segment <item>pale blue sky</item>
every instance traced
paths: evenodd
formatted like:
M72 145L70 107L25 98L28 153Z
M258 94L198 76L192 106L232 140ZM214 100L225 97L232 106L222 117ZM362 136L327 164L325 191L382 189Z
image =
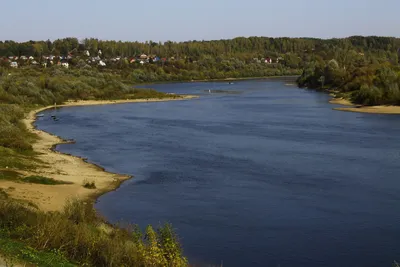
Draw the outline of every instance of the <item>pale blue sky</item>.
M148 1L120 0L2 0L0 20L0 40L15 40L19 41L63 38L68 36L81 38L90 37L105 39L136 41L148 40L159 41L174 40L172 41L223 39L240 36L301 37L316 37L325 38L358 35L400 36L400 0L236 0L152 0Z

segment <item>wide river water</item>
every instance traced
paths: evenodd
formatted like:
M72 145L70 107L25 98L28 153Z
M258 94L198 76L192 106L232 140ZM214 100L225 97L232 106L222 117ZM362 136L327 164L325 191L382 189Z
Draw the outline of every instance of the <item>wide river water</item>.
M199 99L180 101L61 108L56 111L46 111L44 116L37 121L38 128L68 139L76 139L76 144L59 145L57 150L84 157L109 171L135 175L117 190L106 194L97 201L96 208L111 222L134 223L143 228L148 224L172 223L181 240L185 253L191 262L201 266L219 265L223 260L224 267L259 266L333 266L391 266L394 260L400 260L400 115L363 114L334 111L327 94L295 88L280 80L252 80L254 81L220 82L160 84L150 86L160 91L201 95ZM53 121L50 116L56 112L60 121Z

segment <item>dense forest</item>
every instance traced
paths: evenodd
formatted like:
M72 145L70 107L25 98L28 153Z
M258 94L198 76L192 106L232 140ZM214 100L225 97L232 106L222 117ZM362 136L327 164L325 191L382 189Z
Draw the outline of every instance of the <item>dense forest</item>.
M284 75L302 75L298 85L313 88L325 88L334 87L343 92L358 91L363 87L376 91L375 87L380 87L379 82L369 82L354 86L353 76L360 78L364 72L370 73L383 67L389 68L395 73L399 60L400 39L389 37L368 37L354 36L349 38L337 39L292 38L242 37L227 40L174 42L169 41L163 43L150 41L142 43L138 42L105 41L96 39L86 39L68 38L51 41L32 41L20 43L9 41L0 42L0 65L4 68L10 68L9 58L18 57L18 63L21 67L26 66L35 67L27 61L23 61L21 57L34 57L38 68L45 60L48 64L48 56L52 55L68 62L71 68L84 69L95 68L102 72L106 69L112 70L130 83L149 82L199 80L233 78L277 76ZM354 101L366 104L386 103L386 97L383 93L382 97L378 97L376 101L363 100L362 96L357 97L353 93ZM147 54L146 64L140 64L138 60L142 54ZM100 66L94 61L94 57L106 63Z

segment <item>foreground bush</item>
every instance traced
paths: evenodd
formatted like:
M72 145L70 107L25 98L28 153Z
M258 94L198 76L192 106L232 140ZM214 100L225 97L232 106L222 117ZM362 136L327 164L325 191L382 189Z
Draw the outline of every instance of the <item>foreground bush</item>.
M0 200L0 228L1 238L15 241L22 240L36 251L57 251L62 257L81 266L151 266L187 266L187 261L182 255L182 250L170 225L166 225L155 230L151 226L147 227L144 234L136 227L125 229L105 224L103 220L99 218L91 205L80 201L71 201L67 203L63 212L52 212L46 213L29 208L9 200Z

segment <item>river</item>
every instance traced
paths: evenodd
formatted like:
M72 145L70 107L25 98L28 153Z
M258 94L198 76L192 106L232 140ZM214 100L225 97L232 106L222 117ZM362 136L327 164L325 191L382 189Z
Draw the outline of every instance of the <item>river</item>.
M281 80L249 80L249 81L160 84L150 86L160 91L201 95L197 100L61 108L56 112L60 120L55 122L47 115L37 121L38 128L68 139L76 139L76 144L58 145L59 151L84 157L109 171L135 175L117 190L106 194L98 200L95 208L111 222L134 223L143 228L148 224L172 223L179 236L185 252L191 262L200 266L215 266L224 263L224 267L255 266L390 266L400 255L400 115L363 114L334 111L328 95L287 85Z

